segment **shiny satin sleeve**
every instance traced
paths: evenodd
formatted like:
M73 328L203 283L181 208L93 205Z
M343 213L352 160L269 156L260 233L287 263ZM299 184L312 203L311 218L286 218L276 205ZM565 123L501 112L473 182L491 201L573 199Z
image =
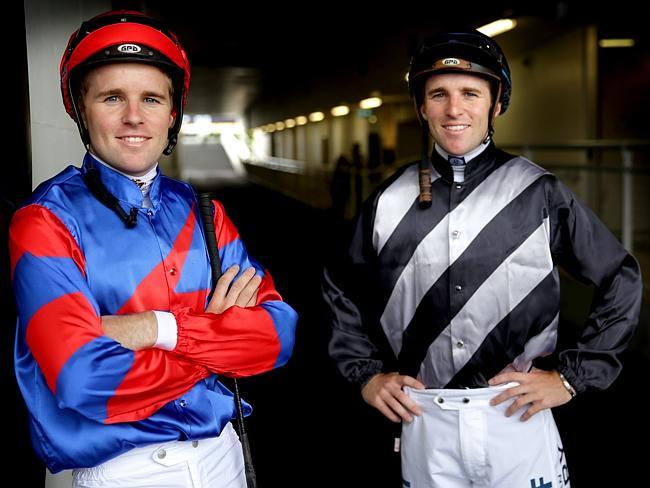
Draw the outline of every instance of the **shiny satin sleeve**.
M377 332L372 336L373 326L378 324L378 318L371 312L379 294L373 291L378 284L377 276L373 271L376 267L375 252L371 241L372 229L376 208L376 197L366 202L356 219L350 233L335 250L324 270L322 282L322 297L327 308L329 322L331 326L331 337L329 343L329 354L336 364L339 371L346 380L353 384L364 385L376 374L388 371L397 371L396 365L390 362L391 357L387 350L380 349L382 339Z
M576 344L560 352L557 368L578 392L607 388L616 378L622 369L621 356L630 340L638 322L642 293L642 283L639 265L636 260L618 241L598 218L561 182L556 181L549 189L550 215L552 224L551 235L551 245L554 260L575 278L595 287L590 311L583 331Z
M200 380L209 376L209 371L200 365L159 349L149 349L133 352L103 334L99 307L89 287L84 254L69 230L53 212L42 205L32 204L16 212L10 228L10 248L13 286L18 310L18 327L15 363L17 368L43 377L45 381L26 382L20 386L28 401L43 395L54 395L60 408L69 408L88 418L105 423L140 420L148 417L164 405L188 391ZM32 391L40 384L46 384L50 391ZM18 374L19 380L30 375Z
M178 342L174 352L190 360L201 364L215 373L236 377L255 375L283 365L287 362L293 349L297 314L281 297L275 288L270 274L249 256L236 228L219 202L214 201L214 222L222 271L236 264L240 266L240 273L253 266L262 278L255 305L250 307L233 306L220 314L208 313L188 307L172 308L172 312L176 317L178 328Z

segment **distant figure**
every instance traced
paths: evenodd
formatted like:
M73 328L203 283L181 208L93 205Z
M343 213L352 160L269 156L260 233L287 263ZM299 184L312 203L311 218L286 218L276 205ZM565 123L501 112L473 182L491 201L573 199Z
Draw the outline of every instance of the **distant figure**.
M343 154L337 159L334 172L333 172L330 186L330 190L332 201L332 213L335 218L344 219L347 205L350 197L351 189L352 166L348 159Z
M248 255L239 235L219 202L213 201L217 245L224 271L211 298L211 267L195 195L190 185L162 176L157 165L160 156L171 153L177 139L190 81L190 68L184 51L175 36L154 19L132 11L114 11L89 19L71 37L61 62L61 86L65 108L77 124L87 152L81 167L70 166L38 187L27 204L14 214L10 231L13 284L19 316L15 352L16 376L30 415L32 445L51 472L73 468L74 487L246 487L241 445L230 423L236 412L232 393L218 381L217 374L237 377L257 374L284 365L292 352L296 315L275 290L270 275Z
M360 144L356 143L352 147L352 165L354 169L354 183L355 205L355 211L361 208L361 204L363 203L363 179L368 175L363 173L367 168L362 158Z
M401 422L402 487L569 487L570 481L563 446L550 409L566 403L584 391L608 388L621 371L621 358L638 322L642 287L639 265L599 220L558 178L526 159L497 150L492 141L495 118L507 110L513 85L506 57L495 41L476 31L442 33L426 40L410 63L409 86L423 130L423 160L406 165L376 190L360 211L344 258L325 269L324 297L331 310L332 334L329 351L344 377L359 386L363 399L393 422ZM560 294L558 264L577 279L595 286L592 308L581 336L566 348L557 349ZM435 141L434 151L428 152L429 134Z

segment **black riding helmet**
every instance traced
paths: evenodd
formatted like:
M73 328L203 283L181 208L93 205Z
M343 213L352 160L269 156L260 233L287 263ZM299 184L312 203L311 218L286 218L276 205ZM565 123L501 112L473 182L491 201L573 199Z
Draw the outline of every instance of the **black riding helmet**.
M413 98L420 122L424 122L419 110L423 100L423 91L426 80L434 73L453 72L462 72L474 74L490 81L494 90L491 110L498 99L501 103L500 115L504 113L509 105L512 88L511 74L506 58L498 44L494 40L478 31L469 31L449 32L437 34L425 40L411 60L408 80L410 93Z
M441 33L426 39L421 45L417 53L412 57L409 71L408 80L410 94L414 101L415 109L422 127L422 157L419 168L419 183L420 187L419 206L424 209L429 207L432 201L430 180L431 172L428 161L429 128L420 111L423 102L425 81L434 73L462 73L473 74L489 81L492 88L492 97L488 121L488 130L485 141L489 140L494 132L493 123L495 106L498 100L501 104L499 114L503 114L508 109L512 88L512 83L510 71L506 58L498 44L491 38L475 30L468 31L456 31Z

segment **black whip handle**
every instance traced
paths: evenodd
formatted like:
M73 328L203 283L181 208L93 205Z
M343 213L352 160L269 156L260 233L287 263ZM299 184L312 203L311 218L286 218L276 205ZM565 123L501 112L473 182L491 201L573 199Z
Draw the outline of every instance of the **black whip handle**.
M218 280L222 276L221 267L221 262L218 251L216 232L214 226L214 218L213 195L210 193L202 193L198 195L199 203L199 211L204 231L206 244L210 261L212 276L212 290L213 292ZM236 408L236 421L243 453L246 481L248 488L257 488L255 469L253 464L248 437L245 427L240 395L237 380L233 378L234 399Z
M214 217L213 196L209 193L201 193L199 196L199 209L205 235L205 239L210 262L212 277L212 290L213 292L217 282L222 274L220 257L218 252L216 232L214 225Z

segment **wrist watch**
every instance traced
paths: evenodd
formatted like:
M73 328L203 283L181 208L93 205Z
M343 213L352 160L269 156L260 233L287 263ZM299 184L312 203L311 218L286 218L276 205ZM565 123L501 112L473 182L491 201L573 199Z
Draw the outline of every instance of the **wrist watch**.
M570 394L572 398L576 396L577 394L576 390L574 388L568 381L562 373L558 372L561 380L563 384L566 389Z

